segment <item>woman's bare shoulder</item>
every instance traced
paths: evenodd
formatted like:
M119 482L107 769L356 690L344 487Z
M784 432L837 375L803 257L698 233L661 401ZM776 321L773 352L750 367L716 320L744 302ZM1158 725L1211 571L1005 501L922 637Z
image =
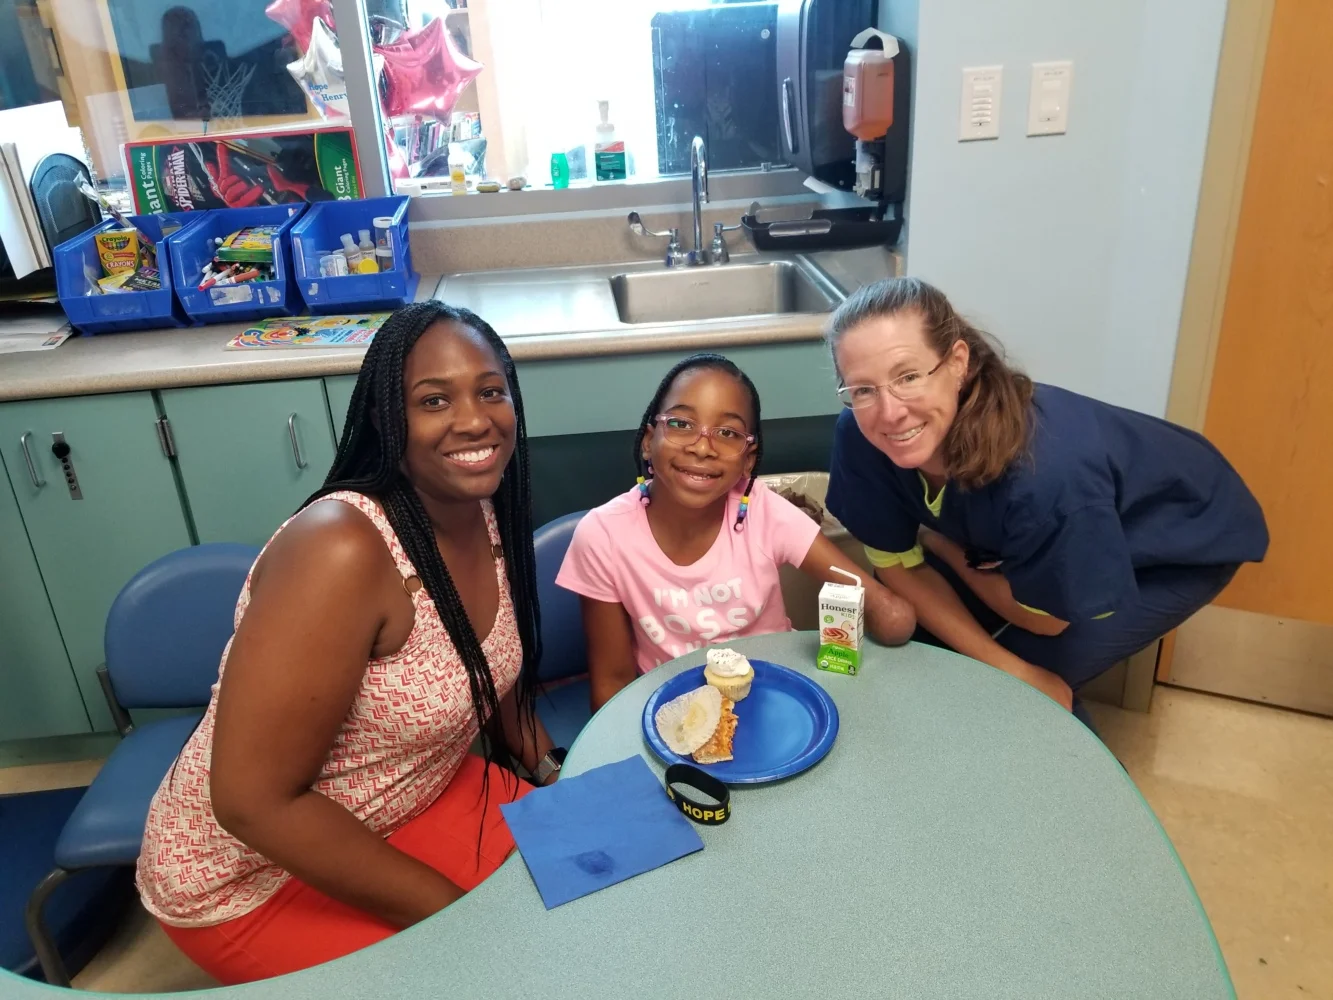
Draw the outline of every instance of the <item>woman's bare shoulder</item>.
M252 585L270 577L277 577L289 585L296 577L304 588L360 584L397 573L392 556L378 529L368 516L352 504L333 500L325 500L310 505L295 516L271 541L256 567Z

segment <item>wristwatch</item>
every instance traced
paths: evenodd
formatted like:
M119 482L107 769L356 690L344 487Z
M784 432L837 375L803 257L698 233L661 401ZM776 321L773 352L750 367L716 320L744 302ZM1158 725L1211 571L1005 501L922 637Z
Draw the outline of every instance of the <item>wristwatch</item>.
M560 770L567 755L567 749L558 747L545 754L538 764L533 775L534 783L538 785L545 785L548 779Z

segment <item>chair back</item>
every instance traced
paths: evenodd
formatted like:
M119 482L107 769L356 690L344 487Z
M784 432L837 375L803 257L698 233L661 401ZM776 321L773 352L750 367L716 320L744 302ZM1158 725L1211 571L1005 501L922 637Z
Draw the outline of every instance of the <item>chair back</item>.
M541 614L543 655L539 668L539 678L546 683L587 673L587 652L579 599L577 595L556 585L555 581L578 523L587 512L580 511L565 515L538 528L534 534L538 596Z
M231 543L210 543L172 552L139 571L119 593L108 614L105 633L106 664L116 699L126 709L206 706L218 674L222 654L233 633L235 608L244 581L260 550L254 546Z

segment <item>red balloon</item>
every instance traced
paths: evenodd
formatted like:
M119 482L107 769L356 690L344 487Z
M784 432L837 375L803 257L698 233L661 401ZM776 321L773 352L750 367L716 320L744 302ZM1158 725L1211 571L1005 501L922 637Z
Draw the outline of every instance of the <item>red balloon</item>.
M272 20L287 28L293 37L300 52L304 54L309 48L315 18L322 18L330 28L336 29L330 0L274 0L265 9L266 15Z
M414 113L447 119L463 89L485 68L461 52L445 28L444 20L438 17L419 30L406 32L392 43L373 47L384 59L383 114L392 117Z

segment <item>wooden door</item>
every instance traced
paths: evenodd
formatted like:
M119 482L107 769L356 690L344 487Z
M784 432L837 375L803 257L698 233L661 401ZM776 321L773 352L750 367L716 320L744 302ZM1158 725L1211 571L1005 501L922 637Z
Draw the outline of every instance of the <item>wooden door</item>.
M237 542L261 545L322 485L332 464L335 449L323 379L308 379L302 380L178 389L161 392L163 407L171 427L184 488L200 542Z
M1333 114L1333 75L1327 72L1327 53L1333 45L1333 4L1325 0L1275 0L1272 21L1203 431L1236 466L1263 506L1272 538L1264 563L1245 566L1219 600L1180 630L1170 676L1173 683L1333 714L1333 519L1327 516L1333 496Z
M145 565L168 553L192 544L171 463L158 443L156 408L149 392L6 403L0 406L0 446L15 496L88 714L96 732L114 729L95 671L105 661L103 640L107 613L119 590ZM81 495L75 496L52 449L55 434L63 435ZM49 669L58 672L67 667L53 652Z

